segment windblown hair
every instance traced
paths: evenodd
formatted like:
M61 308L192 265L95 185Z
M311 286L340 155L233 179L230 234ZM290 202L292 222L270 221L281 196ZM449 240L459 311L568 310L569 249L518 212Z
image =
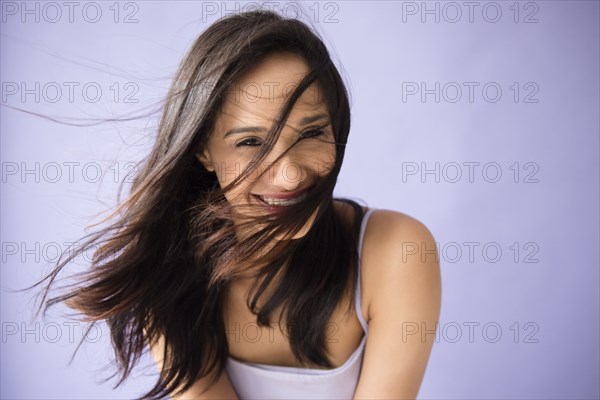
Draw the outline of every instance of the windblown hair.
M241 274L239 260L254 260L258 268L247 301L260 326L269 325L272 312L281 307L280 320L285 319L292 351L300 363L332 368L325 346L325 330L332 313L345 294L354 294L358 264L357 243L362 208L350 199L338 199L354 205L355 217L351 228L333 209L333 191L342 163L350 127L350 108L345 86L323 42L307 25L296 19L288 19L269 11L254 11L221 18L199 36L180 64L166 99L154 147L135 178L129 195L105 221L115 219L105 227L85 236L81 245L66 258L61 257L51 272L32 288L46 281L40 308L45 304L44 315L49 307L61 302L84 315L87 322L107 321L120 375L116 388L128 377L149 343L164 337L164 360L158 383L143 397L153 399L184 392L200 378L211 375L213 384L223 371L229 353L223 313L223 301L229 282ZM226 200L224 194L248 178L273 147L296 101L312 83L318 84L327 105L334 135L335 161L325 176L321 176L305 201L286 207L286 212L258 216L245 222L256 228L250 236L238 238L233 220L240 212ZM246 169L227 187L221 188L214 172L208 171L194 155L207 144L229 88L249 69L267 56L277 52L291 52L301 56L310 71L291 92L265 142ZM50 289L62 268L78 255L92 248L96 249L90 266L66 294L47 299ZM299 239L273 240L278 235L298 232L316 210L316 219L307 234ZM262 293L277 276L278 284L271 296L259 310L257 303ZM267 254L260 254L268 243L277 243Z

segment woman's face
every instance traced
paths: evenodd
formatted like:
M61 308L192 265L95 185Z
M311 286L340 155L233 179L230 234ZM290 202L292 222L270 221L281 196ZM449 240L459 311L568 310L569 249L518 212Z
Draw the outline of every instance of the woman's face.
M277 53L267 57L242 76L234 86L229 90L206 147L196 155L207 169L215 172L220 185L223 189L241 173L266 141L268 132L274 124L289 95L309 71L308 66L302 58L292 53ZM224 194L230 205L258 205L261 213L272 213L282 211L290 204L302 200L302 192L312 187L319 177L329 173L335 161L335 142L325 97L317 84L313 83L296 102L272 150L261 163L256 171L235 188ZM293 238L303 237L312 225L316 216L316 209L307 223ZM276 162L273 161L289 148L288 152Z

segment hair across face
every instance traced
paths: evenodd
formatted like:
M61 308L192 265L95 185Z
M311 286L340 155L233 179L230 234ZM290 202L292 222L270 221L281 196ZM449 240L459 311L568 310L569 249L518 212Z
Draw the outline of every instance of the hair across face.
M232 189L227 188L251 163L260 148L266 146L270 133L291 93L308 73L309 68L304 59L295 53L279 52L267 56L236 81L228 90L223 104L207 143L197 155L198 159L208 171L214 172L229 204L240 208L244 207L254 214L263 214L284 212L288 205L302 201L318 180L330 172L336 158L335 139L328 108L321 89L317 82L312 83L300 96L289 114L284 126L269 152L240 185ZM316 210L309 220L293 238L304 237L316 216Z

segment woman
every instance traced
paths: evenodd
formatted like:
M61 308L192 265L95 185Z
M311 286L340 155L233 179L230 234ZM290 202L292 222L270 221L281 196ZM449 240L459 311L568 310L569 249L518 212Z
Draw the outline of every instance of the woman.
M113 215L117 221L90 237L72 256L59 263L50 276L42 302L59 271L76 255L97 245L91 268L71 292L48 300L45 308L62 301L92 321L107 320L123 383L148 344L161 373L157 384L143 397L160 398L168 394L174 399L244 398L414 398L418 392L433 343L441 296L439 267L434 239L428 229L416 219L395 211L367 209L348 199L333 199L333 191L342 162L350 126L350 113L346 89L323 43L305 24L265 11L255 11L226 17L213 24L197 39L182 62L167 97L155 145L135 180L130 195Z

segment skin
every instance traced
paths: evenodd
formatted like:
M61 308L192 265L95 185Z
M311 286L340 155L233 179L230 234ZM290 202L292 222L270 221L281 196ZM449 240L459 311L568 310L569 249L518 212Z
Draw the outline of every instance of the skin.
M301 57L291 53L276 53L257 65L245 74L229 92L208 143L197 155L198 160L210 171L214 171L222 189L231 183L249 163L260 147L266 141L269 128L276 122L277 116L292 90L310 70ZM291 112L274 147L251 177L235 188L225 193L225 197L232 206L252 205L260 207L254 212L263 213L269 212L254 195L267 195L274 197L291 193L311 186L319 176L325 176L335 160L334 136L327 108L317 84L313 84L302 95ZM305 235L314 222L317 209L303 228L291 238L299 238ZM232 129L239 130L248 127L262 128L261 132L245 131L227 134ZM314 117L312 122L302 123L307 118ZM248 212L239 207L241 214ZM274 161L285 152L284 157Z
M435 240L425 225L416 219L400 212L381 209L373 213L364 231L361 264L361 312L368 324L369 334L366 344L361 373L353 399L416 399L435 338L433 334L421 335L423 328L432 331L438 322L441 303L441 277ZM242 133L223 138L223 132L242 126L258 126L269 127L283 101L284 92L280 90L281 99L277 96L252 102L233 97L226 104L207 147L197 154L198 160L217 174L222 187L232 180L235 163L246 163L254 148L236 148L235 144L251 138L264 138L264 133ZM334 161L334 149L316 137L302 140L267 174L249 180L225 196L232 204L257 204L251 193L279 193L296 190L311 184L316 175L325 173L324 168L315 167L314 160L325 163ZM294 365L295 361L289 345L278 333L278 329L263 328L262 337L270 340L251 343L228 339L231 356L245 361L275 365ZM240 79L241 84L279 82L281 87L290 82L298 82L307 69L302 59L287 52L270 56ZM349 316L343 314L349 300L345 297L331 318L337 328L335 342L326 344L336 367L342 365L356 348L364 333L355 313ZM293 143L309 126L299 126L299 120L326 111L325 105L313 100L319 98L319 88L315 86L296 104L280 137L267 161L273 160ZM247 308L244 301L250 281L241 279L232 284L224 309L225 321L230 331L234 323L255 323L255 317ZM208 378L199 379L190 390L172 399L238 399L227 374L222 373L217 383L201 394L208 385ZM350 205L334 201L335 208L347 226L351 225L354 211ZM293 163L299 167L301 179L286 179L284 163ZM163 344L159 341L150 347L155 360L161 367ZM329 125L324 129L327 140L334 139ZM312 217L297 236L305 234L313 221ZM268 298L273 287L266 290L264 298Z

